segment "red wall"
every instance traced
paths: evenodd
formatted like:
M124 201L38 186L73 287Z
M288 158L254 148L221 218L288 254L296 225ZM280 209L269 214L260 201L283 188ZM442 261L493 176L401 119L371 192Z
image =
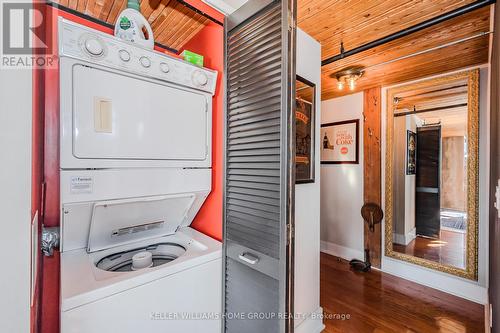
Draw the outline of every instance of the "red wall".
M184 48L200 54L204 56L204 66L218 71L216 93L213 99L212 156L212 190L204 204L192 224L194 228L218 240L222 240L222 200L223 194L222 190L223 156L223 91L222 87L223 65L223 27L215 23L210 23L197 34L191 41L186 44Z
M216 94L213 101L213 116L212 191L192 225L196 229L212 237L220 240L222 236L222 202L223 114L222 76L223 66L223 27L215 23L210 23L191 40L185 48L204 55L206 67L219 71ZM42 138L44 154L43 159L43 175L46 185L44 225L49 226L58 226L60 218L59 183L59 74L58 69L46 69L40 77L37 92L33 97L44 107L44 122L40 121L45 127ZM40 332L45 333L59 333L59 252L56 251L53 257L42 257L41 301ZM107 33L113 33L110 29L47 5L47 17L52 17L50 32L54 47L57 47L57 17L61 16L76 22ZM187 0L188 3L218 20L223 22L223 15L202 2L198 0ZM164 52L164 49L156 48L157 51ZM33 177L39 177L35 172Z

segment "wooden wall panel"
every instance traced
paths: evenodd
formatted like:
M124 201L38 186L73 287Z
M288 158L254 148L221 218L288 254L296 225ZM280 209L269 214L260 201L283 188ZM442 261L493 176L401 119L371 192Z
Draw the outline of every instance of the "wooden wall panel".
M363 136L364 162L364 203L374 203L382 207L381 190L381 93L381 87L376 87L364 91L364 106L363 113L364 117ZM381 267L382 244L382 239L381 224L376 224L374 232L371 232L367 223L364 223L364 239L365 249L369 249L372 266L379 268Z

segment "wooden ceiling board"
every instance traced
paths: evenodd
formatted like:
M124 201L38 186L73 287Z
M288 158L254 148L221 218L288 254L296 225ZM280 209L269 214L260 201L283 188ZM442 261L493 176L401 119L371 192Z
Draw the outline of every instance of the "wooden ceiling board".
M486 36L479 39L473 40L443 49L414 57L371 69L369 73L357 81L355 91L350 91L346 88L342 91L337 90L336 80L331 78L327 75L322 75L322 98L323 100L361 91L372 87L381 86L386 86L449 72L463 68L487 63L488 57L489 38Z
M402 99L404 98L409 99L416 98L424 96L440 96L444 94L453 93L465 93L468 89L466 80L462 80L460 81L456 81L441 85L437 88L430 89L426 87L419 89L411 90L404 92L398 93L397 97Z
M298 26L322 44L322 59L328 58L339 53L340 43L343 40L345 49L348 50L386 36L424 21L471 3L476 0L391 0L379 1L357 0L299 0L298 11Z
M126 0L114 0L112 7L108 16L106 20L106 22L114 25L116 21L119 14L126 8L127 2Z
M78 5L78 0L70 0L68 1L67 2L67 6L72 9L76 10Z
M388 85L411 80L475 65L487 63L488 59L489 37L483 36L427 53L386 64L382 63L421 51L430 49L438 46L483 32L489 31L490 25L490 8L486 7L475 11L418 32L346 58L322 67L322 99L332 98L348 94L353 92L345 88L341 92L337 88L337 80L329 76L344 68L355 65L367 67L362 77L357 81L356 88L354 92L379 85Z
M426 86L416 89L412 89L399 92L393 96L397 101L392 101L393 105L399 110L405 109L410 110L416 106L417 110L448 106L456 106L457 104L468 103L468 83L466 79L464 80L461 79L456 81L436 84L430 86ZM401 87L404 89L405 86Z
M177 50L181 50L187 42L210 22L210 20L187 7L177 0L140 0L141 12L151 25L154 35L155 41L167 47ZM127 0L56 0L55 2L109 24L114 25L119 14L126 8Z
M151 21L151 26L155 34L155 35L159 35L169 26L171 21L174 19L177 14L177 11L175 11L175 4L169 3L161 12L156 19L152 22Z
M434 123L441 122L442 136L462 136L466 135L467 127L467 106L457 106L458 104L468 104L468 83L466 79L451 82L434 84L416 89L410 89L396 93L394 97L399 99L397 103L392 102L395 113L404 113L415 109L419 111L428 110L439 107L444 109L426 112L422 112L414 115L427 123ZM400 88L405 89L405 85Z
M157 35L158 40L162 40L166 42L170 46L167 42L168 38L178 29L181 29L185 19L184 11L185 7L183 5L176 3L172 8L168 15L164 19L163 23L160 28L155 31L155 39ZM177 22L174 26L171 22Z
M201 23L197 25L190 24L183 29L180 29L177 34L173 35L171 41L172 39L172 45L174 45L176 49L180 50L187 39L188 42L192 38L202 29L209 23L209 20L201 15L197 14L194 18L198 20Z
M490 30L489 8L483 8L481 9L442 23L436 26L431 27L402 38L387 43L382 45L335 62L325 66L323 66L323 70L335 72L344 67L355 65L362 65L366 67L403 56L442 45L448 42L454 41L477 34L481 32L486 32Z
M171 1L167 0L141 0L140 3L141 13L146 17L147 17L149 22L151 23L166 6Z

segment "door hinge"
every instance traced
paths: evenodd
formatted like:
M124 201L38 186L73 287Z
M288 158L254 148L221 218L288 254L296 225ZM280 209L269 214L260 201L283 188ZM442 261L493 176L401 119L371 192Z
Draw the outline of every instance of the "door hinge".
M496 200L495 201L494 206L497 210L498 217L500 218L500 179L498 179L496 188L495 192L495 196Z
M292 31L295 25L294 19L292 14L289 11L288 20L288 31Z
M44 180L41 184L41 194L40 203L40 216L42 219L43 222L43 217L45 216L46 198L46 183Z
M294 227L290 224L288 224L287 227L287 245L290 245L292 240L294 237Z

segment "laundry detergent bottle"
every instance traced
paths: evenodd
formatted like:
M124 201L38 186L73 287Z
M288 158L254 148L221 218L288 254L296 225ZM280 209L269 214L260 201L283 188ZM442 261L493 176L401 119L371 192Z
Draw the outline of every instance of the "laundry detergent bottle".
M128 0L127 4L127 8L120 13L115 24L114 35L117 37L145 48L153 50L154 48L154 43L153 32L149 23L140 12L140 6L138 0Z

